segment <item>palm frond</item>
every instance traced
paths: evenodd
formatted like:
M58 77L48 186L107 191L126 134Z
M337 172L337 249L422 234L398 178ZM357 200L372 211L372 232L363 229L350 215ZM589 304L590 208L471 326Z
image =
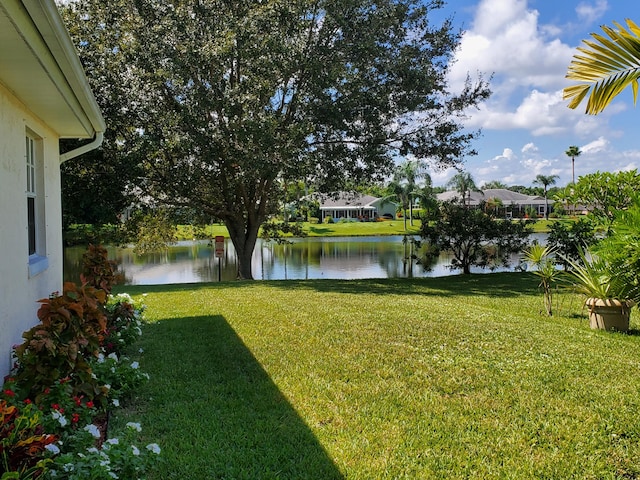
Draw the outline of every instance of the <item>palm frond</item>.
M577 52L569 66L566 78L584 82L564 88L563 99L570 101L569 108L576 108L589 95L586 108L586 113L595 114L602 112L611 101L622 91L630 85L632 89L634 106L637 102L638 82L640 78L640 27L627 18L628 31L621 24L615 23L616 29L605 26L601 27L606 35L592 34L594 41L586 40L582 42L587 46L578 47Z

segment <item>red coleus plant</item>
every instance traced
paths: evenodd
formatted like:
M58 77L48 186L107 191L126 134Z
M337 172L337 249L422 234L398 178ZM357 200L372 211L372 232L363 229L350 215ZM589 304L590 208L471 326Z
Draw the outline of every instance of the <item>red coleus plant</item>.
M45 457L45 450L47 445L54 443L58 438L54 435L44 433L41 423L41 413L32 405L28 405L21 411L15 406L7 404L4 400L0 400L0 476L6 473L17 473L22 475L18 478L38 478L42 472L41 462Z
M106 332L107 318L104 309L107 294L104 290L86 285L78 286L71 282L65 282L62 295L54 294L50 297L39 301L42 305L38 311L40 323L23 334L24 342L14 350L18 359L18 368L14 375L17 383L24 389L20 398L30 398L38 400L45 390L60 378L69 378L72 394L83 394L92 399L100 391L93 377L88 359L98 356L101 343Z

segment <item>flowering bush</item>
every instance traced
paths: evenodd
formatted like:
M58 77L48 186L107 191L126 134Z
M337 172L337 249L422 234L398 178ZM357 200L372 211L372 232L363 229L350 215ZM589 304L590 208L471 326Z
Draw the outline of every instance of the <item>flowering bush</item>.
M16 362L10 377L6 377L0 395L0 480L29 480L42 478L71 479L139 479L161 451L156 443L139 448L136 435L141 430L139 424L129 424L122 436L105 439L107 408L119 407L121 398L150 378L139 369L139 364L122 355L123 349L131 345L141 336L144 305L123 294L106 297L113 278L104 264L103 250L93 249L89 257L93 274L92 283L101 287L96 288L85 283L79 287L72 283L65 283L63 295L56 293L39 302L43 304L37 313L41 323L23 334L26 342L15 347Z
M140 302L136 302L132 297L125 293L114 295L110 295L105 306L107 317L106 335L103 341L103 348L106 353L114 353L121 354L124 348L134 343L138 340L142 333L141 328L145 306Z
M123 356L119 358L114 352L106 356L101 353L98 358L91 361L92 370L98 379L99 378L103 385L108 391L108 395L112 404L120 399L149 379L148 373L141 372L138 361L132 361L127 357Z

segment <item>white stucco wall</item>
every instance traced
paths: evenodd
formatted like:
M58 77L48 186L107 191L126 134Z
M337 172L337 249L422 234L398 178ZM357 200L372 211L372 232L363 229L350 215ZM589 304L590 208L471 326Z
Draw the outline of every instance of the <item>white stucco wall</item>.
M48 297L51 292L62 290L62 241L59 158L58 151L59 139L56 134L33 115L6 89L0 83L0 252L2 256L0 276L0 381L10 370L11 346L21 342L22 333L37 323L36 313L39 306L37 300ZM35 275L29 273L26 188L25 135L30 130L38 139L42 161L44 182L38 192L44 199L44 216L47 268Z

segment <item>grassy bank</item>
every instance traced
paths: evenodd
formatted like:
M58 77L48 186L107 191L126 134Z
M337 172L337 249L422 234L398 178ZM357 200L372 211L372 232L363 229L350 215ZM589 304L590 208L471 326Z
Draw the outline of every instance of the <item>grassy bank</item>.
M404 224L403 220L387 220L379 222L340 222L332 224L311 224L307 222L302 223L303 229L306 234L311 237L320 236L332 237L351 236L368 236L391 235L419 234L421 224L421 220L414 220L414 225L407 224L407 230L404 229ZM531 223L532 232L537 233L544 233L549 231L549 225L555 220L540 220ZM214 224L206 228L206 233L211 236L221 235L225 237L229 236L226 227L220 224ZM178 229L178 236L180 240L188 240L194 237L192 231L189 227L180 226Z
M634 478L640 475L640 379L638 361L640 355L637 316L632 320L635 334L627 335L590 331L577 296L559 295L559 316L544 318L536 280L531 274L496 274L412 280L314 281L257 282L177 286L125 287L131 294L147 293L148 316L152 323L144 329L141 364L151 375L151 382L138 392L130 407L111 420L116 425L142 418L145 436L161 445L164 462L149 478L160 479L205 478L361 479L396 478Z

